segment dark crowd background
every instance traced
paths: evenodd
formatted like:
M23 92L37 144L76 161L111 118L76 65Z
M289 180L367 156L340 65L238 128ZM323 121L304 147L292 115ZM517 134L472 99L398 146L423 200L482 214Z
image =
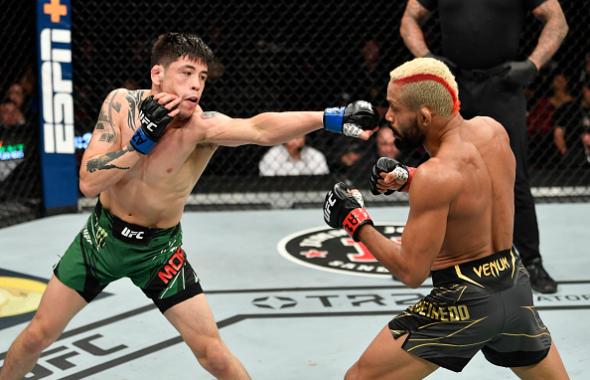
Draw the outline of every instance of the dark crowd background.
M201 36L216 54L218 62L210 67L210 77L200 105L206 110L214 110L236 117L248 117L264 111L295 110L322 110L326 107L344 105L355 99L370 100L382 114L386 110L385 93L389 71L412 57L399 36L399 28L406 1L314 1L156 2L134 1L74 0L72 12L75 123L79 159L88 134L92 131L103 99L114 88L149 88L149 66L150 46L158 34L169 31L193 32ZM590 3L582 0L561 1L570 29L568 36L552 61L542 69L534 83L524 90L528 99L529 162L533 187L554 189L537 198L551 201L586 200L590 190L590 12ZM0 14L0 55L2 59L0 74L0 227L42 216L38 144L37 74L35 1L0 1L8 11ZM307 136L304 145L324 157L330 174L303 170L297 175L281 175L279 167L274 175L262 175L260 163L269 148L250 145L234 148L220 148L194 191L191 206L202 209L239 208L302 207L319 204L318 194L323 193L337 180L344 180L366 189L369 168L382 151L377 135L367 144L319 131ZM531 52L543 25L530 14L522 38L522 58ZM434 15L425 27L432 50L437 53L441 35ZM555 141L556 127L564 129L569 153L564 155ZM410 164L417 164L424 159L424 152L401 153ZM578 104L588 104L587 114L578 112Z

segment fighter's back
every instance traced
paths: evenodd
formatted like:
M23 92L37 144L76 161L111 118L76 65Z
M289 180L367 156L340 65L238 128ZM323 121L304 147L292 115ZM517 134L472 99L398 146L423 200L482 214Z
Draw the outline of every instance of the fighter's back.
M456 136L443 143L435 156L442 166L457 173L453 176L459 183L457 195L451 200L447 221L446 235L440 252L433 264L432 269L437 270L456 264L487 256L495 252L511 248L513 237L515 159L509 145L509 138L502 126L493 119L486 117L477 117L463 122L457 128Z

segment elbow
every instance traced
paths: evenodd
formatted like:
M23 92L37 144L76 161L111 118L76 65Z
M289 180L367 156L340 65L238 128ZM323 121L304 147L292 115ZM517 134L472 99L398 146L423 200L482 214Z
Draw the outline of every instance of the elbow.
M256 142L257 145L266 146L272 146L277 145L283 142L283 141L275 139L274 140L265 135L261 133L258 138Z
M86 197L90 198L95 197L99 194L99 190L96 187L89 183L89 181L84 179L81 175L79 184L79 188L82 194Z
M413 289L415 289L418 287L423 283L425 279L420 279L413 277L407 277L409 278L400 279L404 284Z
M269 134L271 133L267 133L265 130L259 129L257 132L256 139L255 143L258 145L265 146L272 146L277 145L284 142L284 139L282 139L278 137L274 137Z
M399 280L406 285L411 288L417 288L422 285L428 276L429 272L428 271L424 272L425 271L412 270L408 268L403 275L399 277Z

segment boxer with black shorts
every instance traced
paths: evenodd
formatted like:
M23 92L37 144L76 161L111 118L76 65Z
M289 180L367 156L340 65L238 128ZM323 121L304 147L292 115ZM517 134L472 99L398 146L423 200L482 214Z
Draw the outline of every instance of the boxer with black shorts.
M539 233L534 199L532 195L528 165L525 86L531 83L539 69L549 61L559 48L568 31L568 25L558 0L485 0L477 1L455 0L408 0L406 9L400 23L400 33L408 49L417 57L434 57L448 64L456 77L462 96L462 115L467 118L478 116L489 116L498 121L507 131L516 162L514 244L529 274L533 289L542 293L556 293L558 285L545 269L541 256ZM521 31L525 25L528 11L544 24L536 45L527 58L519 56ZM423 22L431 15L436 15L440 24L442 47L442 55L434 55L429 49L422 28Z
M378 119L370 104L364 101L354 102L345 107L328 108L323 112L297 112L263 113L248 119L236 119L213 112L203 112L198 103L204 88L213 54L207 45L197 36L184 33L166 33L158 38L152 49L151 89L132 91L118 89L111 92L103 103L93 135L82 161L80 171L80 190L87 196L98 196L99 200L86 225L74 240L55 268L33 320L11 345L0 373L0 380L20 379L33 367L42 351L57 339L69 321L111 282L122 277L129 277L158 307L179 332L202 366L218 379L248 379L248 373L220 339L217 327L197 276L187 261L182 245L181 219L186 201L219 145L234 146L245 144L276 145L323 127L330 131L367 140L378 123Z
M434 288L428 295L393 319L378 335L346 375L346 379L421 379L441 367L460 372L480 349L491 363L511 368L519 377L529 379L568 379L566 371L548 330L541 320L533 304L529 275L512 248L513 237L515 162L506 131L491 117L476 117L465 121L460 114L457 83L446 65L433 58L417 58L392 70L387 95L389 106L386 116L397 139L412 147L423 145L432 157L417 168L410 168L390 158L379 158L371 173L370 182L373 192L387 194L400 190L409 192L409 215L400 241L388 239L375 229L358 191L339 182L327 195L324 206L324 219L333 228L343 228L357 241L361 241L381 263L406 285L417 288L431 273Z

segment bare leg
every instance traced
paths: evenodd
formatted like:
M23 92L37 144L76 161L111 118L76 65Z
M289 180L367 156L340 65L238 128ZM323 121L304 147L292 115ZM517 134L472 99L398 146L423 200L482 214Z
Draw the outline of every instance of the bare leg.
M201 365L214 376L219 379L232 379L237 380L250 378L242 364L229 350L222 341L210 308L204 294L199 294L172 307L163 314L169 320L180 333L184 340L191 349Z
M9 349L0 374L0 380L21 379L33 368L43 350L55 341L60 335L68 323L87 303L77 292L63 284L53 275L42 297L38 310L30 323L18 336Z
M402 344L405 340L405 335L395 340L392 336L388 327L386 325L372 342L360 358L347 372L345 378L347 380L392 379L422 379L437 369L438 366L415 356L407 352L401 348Z
M558 352L554 343L553 343L547 356L540 362L532 366L520 367L515 367L511 368L514 373L522 379L529 380L564 380L569 379L567 372Z

